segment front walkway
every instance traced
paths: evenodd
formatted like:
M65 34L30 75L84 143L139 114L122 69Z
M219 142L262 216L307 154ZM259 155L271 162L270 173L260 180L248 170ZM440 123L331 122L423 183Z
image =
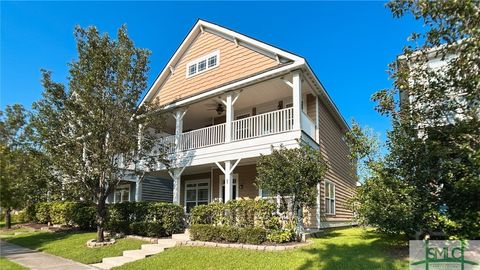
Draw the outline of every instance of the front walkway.
M4 257L16 263L26 267L33 270L79 270L89 270L98 269L91 266L83 264L67 259L22 247L0 240L0 256Z

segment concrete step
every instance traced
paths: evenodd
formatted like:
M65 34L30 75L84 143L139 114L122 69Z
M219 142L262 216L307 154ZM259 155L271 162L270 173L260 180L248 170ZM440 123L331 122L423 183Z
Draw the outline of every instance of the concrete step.
M164 248L170 248L175 246L177 241L172 239L160 239L159 238L157 246L158 245Z
M156 253L164 251L165 247L162 246L157 244L144 244L141 246L141 250L145 250L149 251L158 252Z
M138 260L138 259L142 259L149 256L159 253L159 252L151 250L128 250L123 252L123 256L126 257L134 258Z
M104 263L103 262L101 263L91 264L91 266L101 269L105 269L108 270L113 268L114 267L116 266L110 264Z
M185 233L177 234L173 234L172 236L172 240L179 241L186 241L190 240L190 236L188 232L188 229Z
M136 260L135 258L120 256L116 256L118 257L111 257L103 258L102 262L108 264L113 265L114 267L122 265L126 263L131 262Z

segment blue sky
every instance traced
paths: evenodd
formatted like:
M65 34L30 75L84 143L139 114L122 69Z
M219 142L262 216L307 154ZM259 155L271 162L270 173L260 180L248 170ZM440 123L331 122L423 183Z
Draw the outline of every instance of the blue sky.
M411 32L421 30L422 24L410 18L394 19L382 2L179 2L9 2L1 1L1 35L0 108L18 102L28 107L41 96L40 68L54 71L54 80L66 82L68 63L76 58L76 49L72 30L76 24L83 26L95 25L103 32L109 32L113 37L120 25L127 24L129 34L137 46L152 50L149 78L150 85L198 18L213 22L295 53L305 57L348 122L353 118L363 125L371 126L384 137L386 131L390 126L389 120L381 116L373 110L374 103L370 101L371 94L377 90L391 86L386 67L400 52Z

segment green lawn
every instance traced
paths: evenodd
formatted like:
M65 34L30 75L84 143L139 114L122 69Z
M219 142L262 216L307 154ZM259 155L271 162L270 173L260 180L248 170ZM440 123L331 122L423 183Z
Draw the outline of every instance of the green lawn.
M8 259L1 257L0 258L0 269L3 270L23 270L28 269L24 267L13 262L8 260Z
M1 238L15 244L66 258L83 263L89 264L99 262L105 257L120 256L124 250L129 250L138 249L147 242L131 239L119 239L114 245L105 247L95 248L90 248L86 247L87 240L95 238L95 233L78 232L70 233L30 232L14 236L15 235L3 235Z
M249 250L211 248L205 247L176 247L159 254L140 261L133 262L114 269L116 270L167 269L330 269L349 270L376 269L408 269L408 262L406 258L408 252L407 241L387 237L371 231L366 231L360 228L350 228L330 232L321 238L314 239L312 244L297 250L274 252L253 251Z

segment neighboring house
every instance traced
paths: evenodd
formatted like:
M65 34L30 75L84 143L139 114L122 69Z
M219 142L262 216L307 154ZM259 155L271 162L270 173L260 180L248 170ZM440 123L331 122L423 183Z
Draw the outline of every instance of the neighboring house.
M465 92L459 89L456 89L445 84L444 87L449 88L445 92L445 96L440 99L430 99L428 93L429 85L436 83L436 79L444 76L450 68L450 62L456 59L457 55L450 53L443 55L446 45L440 46L428 49L425 53L421 51L414 51L411 56L407 57L404 55L399 56L398 60L405 62L412 68L412 72L417 71L416 77L417 81L413 81L413 78L409 78L411 83L416 83L420 89L425 89L420 97L404 91L400 91L400 105L401 109L409 108L411 110L424 110L429 107L433 112L435 107L440 108L446 104L450 110L441 109L438 113L439 115L433 119L427 117L418 123L419 136L425 135L424 130L430 127L441 127L455 124L458 121L465 120L467 116L462 108L471 106L478 108L478 102L475 104L469 104L465 98ZM477 115L480 115L480 109ZM430 75L432 72L435 76Z
M320 150L329 165L329 171L318 187L317 207L306 212L305 223L310 228L350 225L353 214L347 204L354 191L356 183L355 170L348 158L349 149L343 139L344 134L349 128L332 101L304 58L225 28L199 19L156 80L141 103L156 102L173 115L166 123L167 131L172 135L164 138L174 168L169 171L164 167L160 167L142 180L133 179L117 189L115 198L143 200L149 200L154 197L182 205L188 213L193 206L219 201L248 198L270 198L272 194L258 189L254 184L256 173L256 163L260 155L270 154L272 146L298 147L300 140Z

